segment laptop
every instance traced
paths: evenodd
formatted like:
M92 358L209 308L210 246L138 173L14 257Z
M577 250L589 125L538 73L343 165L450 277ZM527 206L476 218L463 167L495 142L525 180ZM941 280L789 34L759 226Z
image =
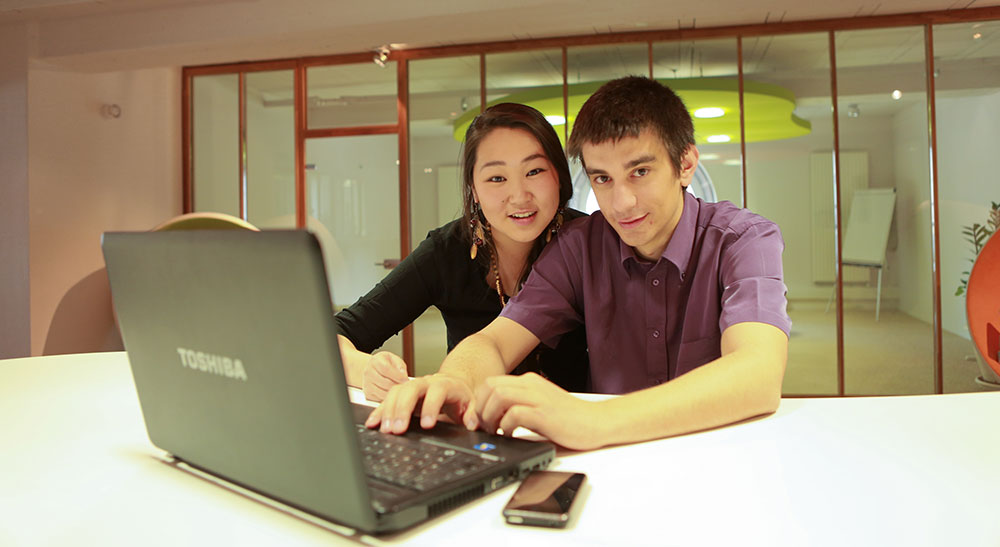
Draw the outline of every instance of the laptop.
M553 444L501 437L445 423L423 431L415 420L406 436L392 436L362 427L371 407L352 404L343 372L324 262L318 240L307 231L188 231L105 233L101 239L116 311L150 442L184 465L311 515L371 533L400 530L436 516L524 477L529 471L546 467L556 455Z

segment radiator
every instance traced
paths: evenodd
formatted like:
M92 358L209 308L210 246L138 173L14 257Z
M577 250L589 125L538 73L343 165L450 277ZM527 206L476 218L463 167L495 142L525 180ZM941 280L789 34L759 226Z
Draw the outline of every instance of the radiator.
M835 282L836 269L834 218L834 201L833 156L831 151L812 152L810 159L812 254L812 279L815 284L831 284ZM840 180L842 201L841 210L842 231L846 231L846 223L850 215L850 206L855 190L868 188L868 151L842 151L840 155ZM868 283L870 278L869 269L844 266L844 283Z

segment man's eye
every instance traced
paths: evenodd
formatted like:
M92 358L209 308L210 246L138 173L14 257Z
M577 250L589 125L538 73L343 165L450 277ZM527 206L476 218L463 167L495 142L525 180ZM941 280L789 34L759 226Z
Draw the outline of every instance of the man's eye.
M603 184L607 183L610 179L608 176L604 175L599 175L592 178L592 182L596 184Z
M648 168L639 168L634 171L634 175L640 177L642 177L648 174L649 170Z

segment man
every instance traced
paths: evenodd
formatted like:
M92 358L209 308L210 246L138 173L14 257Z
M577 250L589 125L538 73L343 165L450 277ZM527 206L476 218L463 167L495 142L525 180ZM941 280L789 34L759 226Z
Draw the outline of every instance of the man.
M773 412L779 404L786 359L789 327L781 264L783 242L776 224L729 203L704 203L685 192L699 162L691 118L680 99L669 89L647 78L629 77L606 83L582 106L567 148L570 155L580 157L602 211L567 225L534 265L533 274L496 320L458 345L445 360L438 373L395 386L366 424L386 432L403 433L419 403L422 427L433 427L441 410L472 428L511 433L518 425L531 429L568 448L587 449L664 437L710 428ZM505 376L540 340L549 344L581 321L586 324L593 391L627 394L601 402L583 401L537 375Z

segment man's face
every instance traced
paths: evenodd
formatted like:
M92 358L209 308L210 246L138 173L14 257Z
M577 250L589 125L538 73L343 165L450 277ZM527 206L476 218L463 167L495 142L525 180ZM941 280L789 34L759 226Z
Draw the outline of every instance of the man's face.
M617 141L610 140L597 144L582 145L581 154L594 192L602 213L624 242L634 249L642 259L656 262L663 253L680 219L683 207L683 191L690 183L697 165L698 153L697 148L691 145L682 157L679 176L675 171L666 148L659 137L650 130L645 130L636 137L627 137Z

